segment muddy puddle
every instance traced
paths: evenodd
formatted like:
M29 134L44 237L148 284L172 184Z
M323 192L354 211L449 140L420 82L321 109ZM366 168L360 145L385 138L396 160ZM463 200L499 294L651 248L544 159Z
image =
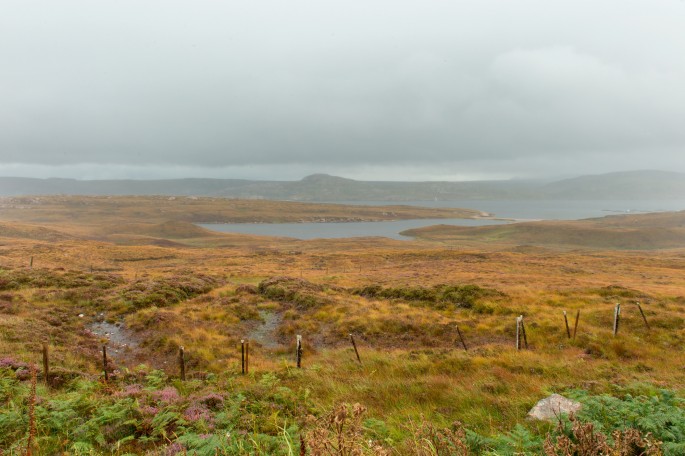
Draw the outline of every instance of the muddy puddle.
M282 320L282 316L278 313L266 311L260 311L259 314L263 321L262 323L257 326L249 333L249 340L257 342L265 349L272 350L283 348L277 337L277 330Z
M132 359L134 354L139 346L139 342L133 331L127 329L120 323L110 323L104 321L100 322L94 322L86 327L96 337L107 340L108 356L120 364L128 364Z

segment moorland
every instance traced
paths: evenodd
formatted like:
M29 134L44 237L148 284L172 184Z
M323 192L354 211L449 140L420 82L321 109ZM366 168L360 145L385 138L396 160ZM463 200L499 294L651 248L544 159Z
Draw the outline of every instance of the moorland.
M685 213L630 215L575 222L534 222L496 227L461 228L438 226L415 231L413 242L376 238L297 240L211 232L193 224L201 222L256 222L481 217L479 210L346 206L212 198L135 197L61 197L9 197L0 201L0 447L5 454L143 454L685 454L685 312L685 244L682 240ZM547 422L527 419L527 412L537 401L553 393L562 394L584 405L577 415ZM516 348L516 318L524 316L528 347ZM249 341L249 369L243 375L241 341ZM303 338L301 369L295 365L296 336ZM44 346L48 349L49 371L45 378L41 355ZM102 345L108 346L107 381L102 364ZM620 325L614 335L614 310L621 303ZM186 379L182 379L179 358L182 346ZM358 360L349 336L353 335L360 356Z

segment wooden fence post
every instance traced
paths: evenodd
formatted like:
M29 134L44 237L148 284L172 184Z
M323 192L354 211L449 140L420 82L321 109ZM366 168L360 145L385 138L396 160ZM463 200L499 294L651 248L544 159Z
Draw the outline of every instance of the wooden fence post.
M524 345L525 349L528 349L528 345L527 338L524 321L524 318L521 314L520 318L521 332L523 337Z
M28 439L25 454L27 456L32 456L34 450L37 450L34 440L37 434L36 429L35 409L36 401L37 368L35 364L31 362L30 367L30 373L31 377L29 397L28 412L29 426Z
M616 336L619 328L620 312L620 303L616 304L614 314L613 335Z
M578 325L579 322L580 310L577 310L574 327L573 334L573 340L575 341Z
M49 387L49 358L48 345L43 343L42 348L43 368L44 374L44 378L45 382Z
M30 258L30 269L34 268L33 267L34 258L32 255Z
M567 312L565 311L563 311L564 320L565 324L566 332L567 332L567 336L570 340L571 337L571 334L568 322L567 316Z
M182 381L186 381L185 363L184 352L184 348L182 345L179 349L179 357L180 377Z
M361 361L359 353L354 339L353 334L350 333L349 336L356 355L357 360L361 365Z
M297 368L301 368L302 348L302 337L301 335L297 335L296 356L296 360Z
M521 335L521 317L517 317L516 320L516 349L519 350L521 349L521 343L520 345Z
M103 345L102 349L103 357L103 363L104 377L106 383L109 379L108 374L108 363L107 358L106 345Z
M647 329L649 330L651 329L644 313L640 303L638 300L636 303L641 315Z
M243 340L241 340L241 373L244 375L246 373L245 366L245 341Z
M249 372L249 340L245 342L245 373L248 374Z
M462 334L458 325L455 325L459 338L464 349L466 351L468 350L464 339Z

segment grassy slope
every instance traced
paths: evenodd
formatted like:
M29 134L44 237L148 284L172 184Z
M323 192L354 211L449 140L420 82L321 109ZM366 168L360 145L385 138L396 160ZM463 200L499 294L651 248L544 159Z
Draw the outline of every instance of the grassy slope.
M169 221L233 223L321 221L373 221L424 218L469 218L481 215L480 211L465 209L424 208L412 206L356 206L333 204L215 198L142 196L128 197L47 196L43 197L0 198L3 219L39 223L71 223L98 224L132 222L164 223Z
M69 239L73 239L73 236L57 230L34 225L19 223L8 223L0 222L0 233L2 237L9 238L32 239L50 241L61 241Z
M579 247L601 249L655 249L676 248L685 247L685 212L620 216L574 221L551 221L518 223L506 225L475 227L458 227L447 225L440 225L404 231L403 234L427 240L447 242L472 241L556 246Z
M515 249L494 245L448 249L428 243L371 239L300 241L236 236L210 249L149 246L128 246L90 240L47 241L0 237L0 278L21 282L0 291L0 353L38 363L40 342L50 342L54 366L98 378L98 339L81 330L102 313L112 321L124 320L142 346L120 366L144 361L177 376L175 358L178 345L186 346L189 371L220 373L221 391L251 395L266 394L264 384L284 386L309 404L303 414L320 412L341 401L360 402L369 407L369 416L385 420L392 438L401 441L406 420L423 417L443 426L456 419L484 434L506 432L517 423L527 426L524 414L541 396L574 388L617 394L643 383L685 392L685 372L676 366L685 365L683 310L685 299L685 250L642 252ZM466 307L399 298L365 297L352 291L374 285L407 291L441 284L475 285L502 293L478 297ZM277 434L284 421L264 408L240 429ZM295 277L289 286L294 294L280 295L245 287L279 275ZM515 316L525 314L531 350L517 353L513 346ZM210 290L175 301L178 287L197 277L212 277ZM251 376L239 377L239 339L252 338ZM561 311L566 310L572 316L582 310L577 341L566 340ZM305 368L299 372L292 368L292 348L295 333L305 337ZM610 336L614 303L624 303L620 337ZM266 341L258 331L265 313L280 317ZM345 335L356 334L364 364L356 365ZM459 323L471 350L466 354L457 348L453 324ZM642 301L653 331L644 329L634 301ZM165 235L164 224L148 234ZM635 224L649 225L647 218L637 217ZM34 271L27 270L29 257L34 256ZM281 348L263 347L274 340ZM173 236L183 231L173 224ZM305 418L295 413L288 420Z

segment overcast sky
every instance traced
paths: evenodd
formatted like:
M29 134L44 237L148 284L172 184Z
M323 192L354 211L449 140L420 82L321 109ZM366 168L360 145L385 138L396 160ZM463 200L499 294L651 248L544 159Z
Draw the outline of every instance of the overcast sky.
M685 1L679 0L187 0L2 0L0 7L0 175L91 178L241 177L263 179L296 179L316 171L362 179L446 180L574 175L636 169L661 169L685 172Z

